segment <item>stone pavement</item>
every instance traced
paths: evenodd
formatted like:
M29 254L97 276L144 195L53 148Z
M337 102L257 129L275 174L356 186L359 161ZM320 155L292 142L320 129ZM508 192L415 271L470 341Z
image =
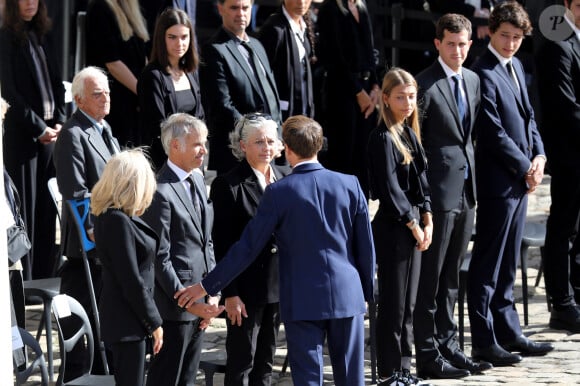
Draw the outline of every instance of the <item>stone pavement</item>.
M535 340L553 342L555 350L544 357L527 357L520 363L514 366L494 368L483 375L477 375L458 380L432 380L428 382L435 385L580 385L580 334L573 335L563 331L552 330L548 327L549 313L546 306L544 285L542 280L538 287L534 287L540 264L539 249L531 248L529 254L528 282L529 286L529 326L523 326L524 334ZM217 319L207 330L204 346L204 359L225 359L224 345L226 326L226 319ZM529 198L528 221L544 223L548 214L550 201L549 192L549 177L545 177L543 185ZM286 353L283 326L282 327L275 362L274 386L288 386L293 385L290 374L291 368L281 375L282 367ZM33 331L38 322L41 310L38 306L29 306L27 312L29 330ZM521 277L518 269L515 289L517 306L523 323L523 310L521 306ZM333 385L332 370L327 356L325 356L326 364L324 378L324 385ZM365 376L367 385L371 385L370 354L367 346ZM466 314L465 320L466 328L466 353L470 353L469 321ZM223 374L215 374L214 385L219 386L223 385ZM204 385L204 374L200 372L197 385ZM58 349L57 334L53 334L57 351ZM371 204L372 214L376 209L376 202ZM366 321L366 329L368 337L368 321ZM27 385L39 384L30 381ZM40 342L44 344L44 336ZM35 377L37 383L40 377Z

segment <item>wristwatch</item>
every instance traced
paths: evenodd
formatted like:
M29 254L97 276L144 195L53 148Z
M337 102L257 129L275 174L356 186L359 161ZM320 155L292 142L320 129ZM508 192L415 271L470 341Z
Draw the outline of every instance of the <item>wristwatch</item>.
M411 230L415 229L418 225L418 223L417 219L414 218L412 219L410 224L407 224L407 227Z

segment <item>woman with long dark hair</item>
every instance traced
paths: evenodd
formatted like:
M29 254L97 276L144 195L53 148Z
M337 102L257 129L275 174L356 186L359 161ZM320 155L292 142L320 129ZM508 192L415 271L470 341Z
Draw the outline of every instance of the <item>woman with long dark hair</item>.
M25 279L47 277L51 275L54 262L50 254L54 247L56 211L49 198L47 182L55 174L52 159L54 143L66 118L65 114L64 91L59 69L54 58L48 33L52 24L47 15L45 0L6 0L3 24L0 34L0 74L1 94L11 107L7 112L4 123L4 160L5 166L20 194L23 203L21 213L29 233L33 248L30 254L23 258Z
M418 381L410 372L413 344L413 313L418 286L420 270L420 253L430 246L432 235L432 220L429 189L426 177L427 163L421 143L417 106L417 83L409 73L399 68L393 68L384 76L380 109L381 118L379 126L371 132L367 150L370 192L371 199L379 200L379 208L372 223L377 260L379 293L377 324L377 360L379 377L387 384L414 384Z
M195 43L194 29L186 13L182 10L168 8L157 19L150 62L140 76L137 86L141 114L140 127L143 144L151 146L151 158L156 166L160 167L167 158L160 142L160 123L171 115L178 112L187 113L200 119L204 118L197 70L199 61Z

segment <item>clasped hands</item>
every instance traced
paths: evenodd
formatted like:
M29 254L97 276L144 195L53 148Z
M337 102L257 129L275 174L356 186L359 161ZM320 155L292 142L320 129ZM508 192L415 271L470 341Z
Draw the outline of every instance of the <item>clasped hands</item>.
M377 106L381 103L380 96L381 92L377 85L371 90L370 95L363 89L356 94L357 102L360 108L361 113L364 113L365 119L369 117Z
M200 325L200 329L204 329L208 327L211 322L211 320L217 316L225 310L225 306L219 306L219 297L209 297L206 303L196 303L196 301L202 298L207 294L200 284L198 282L197 284L181 289L174 294L174 299L178 299L178 305L183 308L188 312L203 319Z
M544 174L544 169L546 161L544 157L536 156L532 161L530 168L526 174L525 181L528 187L527 193L531 193L535 191L537 187L542 181Z
M417 242L416 247L418 251L424 251L428 249L432 242L433 226L431 213L427 212L422 215L423 229L419 226L413 227L412 232L413 236Z

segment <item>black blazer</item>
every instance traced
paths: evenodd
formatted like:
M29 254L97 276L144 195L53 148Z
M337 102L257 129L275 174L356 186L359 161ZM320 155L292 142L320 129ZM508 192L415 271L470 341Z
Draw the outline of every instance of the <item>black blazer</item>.
M81 111L77 110L63 126L55 144L53 159L56 171L57 184L63 200L81 199L89 196L93 187L99 179L104 169L106 163L112 156L99 131ZM61 233L64 254L68 257L81 257L81 249L74 223L69 221L67 211L63 211ZM88 222L84 225L87 229L92 228L92 222L89 215ZM119 142L113 137L114 145L119 149ZM103 123L108 131L112 130L104 120Z
M281 110L283 121L290 116L303 114L302 106L295 106L296 100L301 101L302 97L302 79L301 72L302 64L299 60L298 47L293 32L287 19L281 10L279 13L272 14L260 28L258 37L265 49L273 71L275 80L281 103L284 102L288 103L288 108ZM307 116L314 117L314 112L312 81L312 73L309 59L312 55L312 51L309 44L306 54L306 63L307 81L306 79Z
M575 168L580 176L580 158L577 153L580 145L580 42L574 33L569 38L558 42L546 41L538 56L538 82L542 111L542 124L540 128L548 157L551 167L563 166Z
M414 158L409 164L403 165L403 156L395 146L392 137L385 124L381 122L378 127L371 132L368 143L367 154L371 199L379 201L380 205L374 219L394 221L400 221L406 224L415 218L413 207L419 207L422 212L431 211L429 185L427 181L426 172L427 167L423 150L415 135L410 128L405 128L409 137L410 143L409 147L415 150Z
M543 144L537 128L532 107L528 96L522 63L516 58L511 59L522 92L515 86L506 69L488 48L474 64L473 69L480 77L481 85L481 107L474 127L477 145L475 150L477 187L478 199L521 197L526 193L525 173L530 169L531 161L535 156L544 154Z
M23 44L19 41L14 33L3 27L0 31L0 77L1 95L10 105L4 120L4 159L19 160L25 162L36 155L38 143L34 140L43 133L47 125L43 118L43 103L35 67L30 51L28 41ZM48 35L41 45L46 55L49 75L55 103L53 114L53 123L62 123L66 120L64 96L65 92L59 70L51 48L50 41Z
M198 318L179 307L173 297L178 290L198 282L215 266L215 261L211 231L214 217L212 203L208 200L203 177L198 172L193 173L198 190L203 196L202 202L204 219L202 224L194 211L194 207L188 194L176 175L165 163L157 175L157 190L151 205L142 217L157 233L160 239L160 248L155 264L156 273L155 277L156 281L155 300L160 313L164 320L180 321L190 321Z
M227 173L217 176L213 182L210 191L210 196L214 205L215 219L212 234L216 258L218 262L223 258L229 249L240 237L246 225L254 216L263 193L256 176L248 162L244 160L237 166ZM278 271L278 249L273 236L252 264L240 275L229 284L222 292L223 297L239 296L246 304L262 304L278 302L279 298ZM273 165L272 167L277 181L287 174L285 170Z
M171 75L161 68L158 63L150 63L146 67L138 79L137 88L140 111L140 130L144 145L151 145L151 157L157 167L161 166L167 157L162 147L160 140L160 123L172 114L179 112L184 112L203 120L205 116L201 100L201 95L199 83L199 78L197 72L193 73L186 73L196 105L192 111L177 111L177 104L176 95Z
M151 335L154 330L163 324L153 298L155 273L154 262L159 243L158 237L150 227L137 217L130 217L120 210L110 208L95 219L95 237L97 251L103 265L102 276L102 287L99 303L99 307L103 340L108 343L141 340Z
M480 102L480 95L479 78L475 73L463 67L462 73L468 106L468 127L463 127L459 114L453 91L450 86L449 81L439 61L435 61L432 65L417 75L416 79L419 85L419 100L422 105L422 118L421 122L422 142L429 164L427 176L431 190L431 201L433 210L447 211L458 207L459 203L462 198L465 181L465 169L467 164L469 169L468 183L472 188L465 190L473 206L476 200L475 191L475 166L472 130Z
M202 99L207 119L207 123L210 134L210 150L209 169L220 172L227 172L237 164L237 160L233 156L229 148L229 133L234 129L235 123L241 115L264 110L265 103L260 86L248 64L238 49L238 44L233 36L228 33L222 27L214 37L212 42L204 47L202 51L202 64L200 68L200 74L201 86L203 90ZM260 42L254 38L249 38L257 56L264 67L269 83L277 98L276 85L265 50ZM274 121L281 123L280 110L270 113Z

